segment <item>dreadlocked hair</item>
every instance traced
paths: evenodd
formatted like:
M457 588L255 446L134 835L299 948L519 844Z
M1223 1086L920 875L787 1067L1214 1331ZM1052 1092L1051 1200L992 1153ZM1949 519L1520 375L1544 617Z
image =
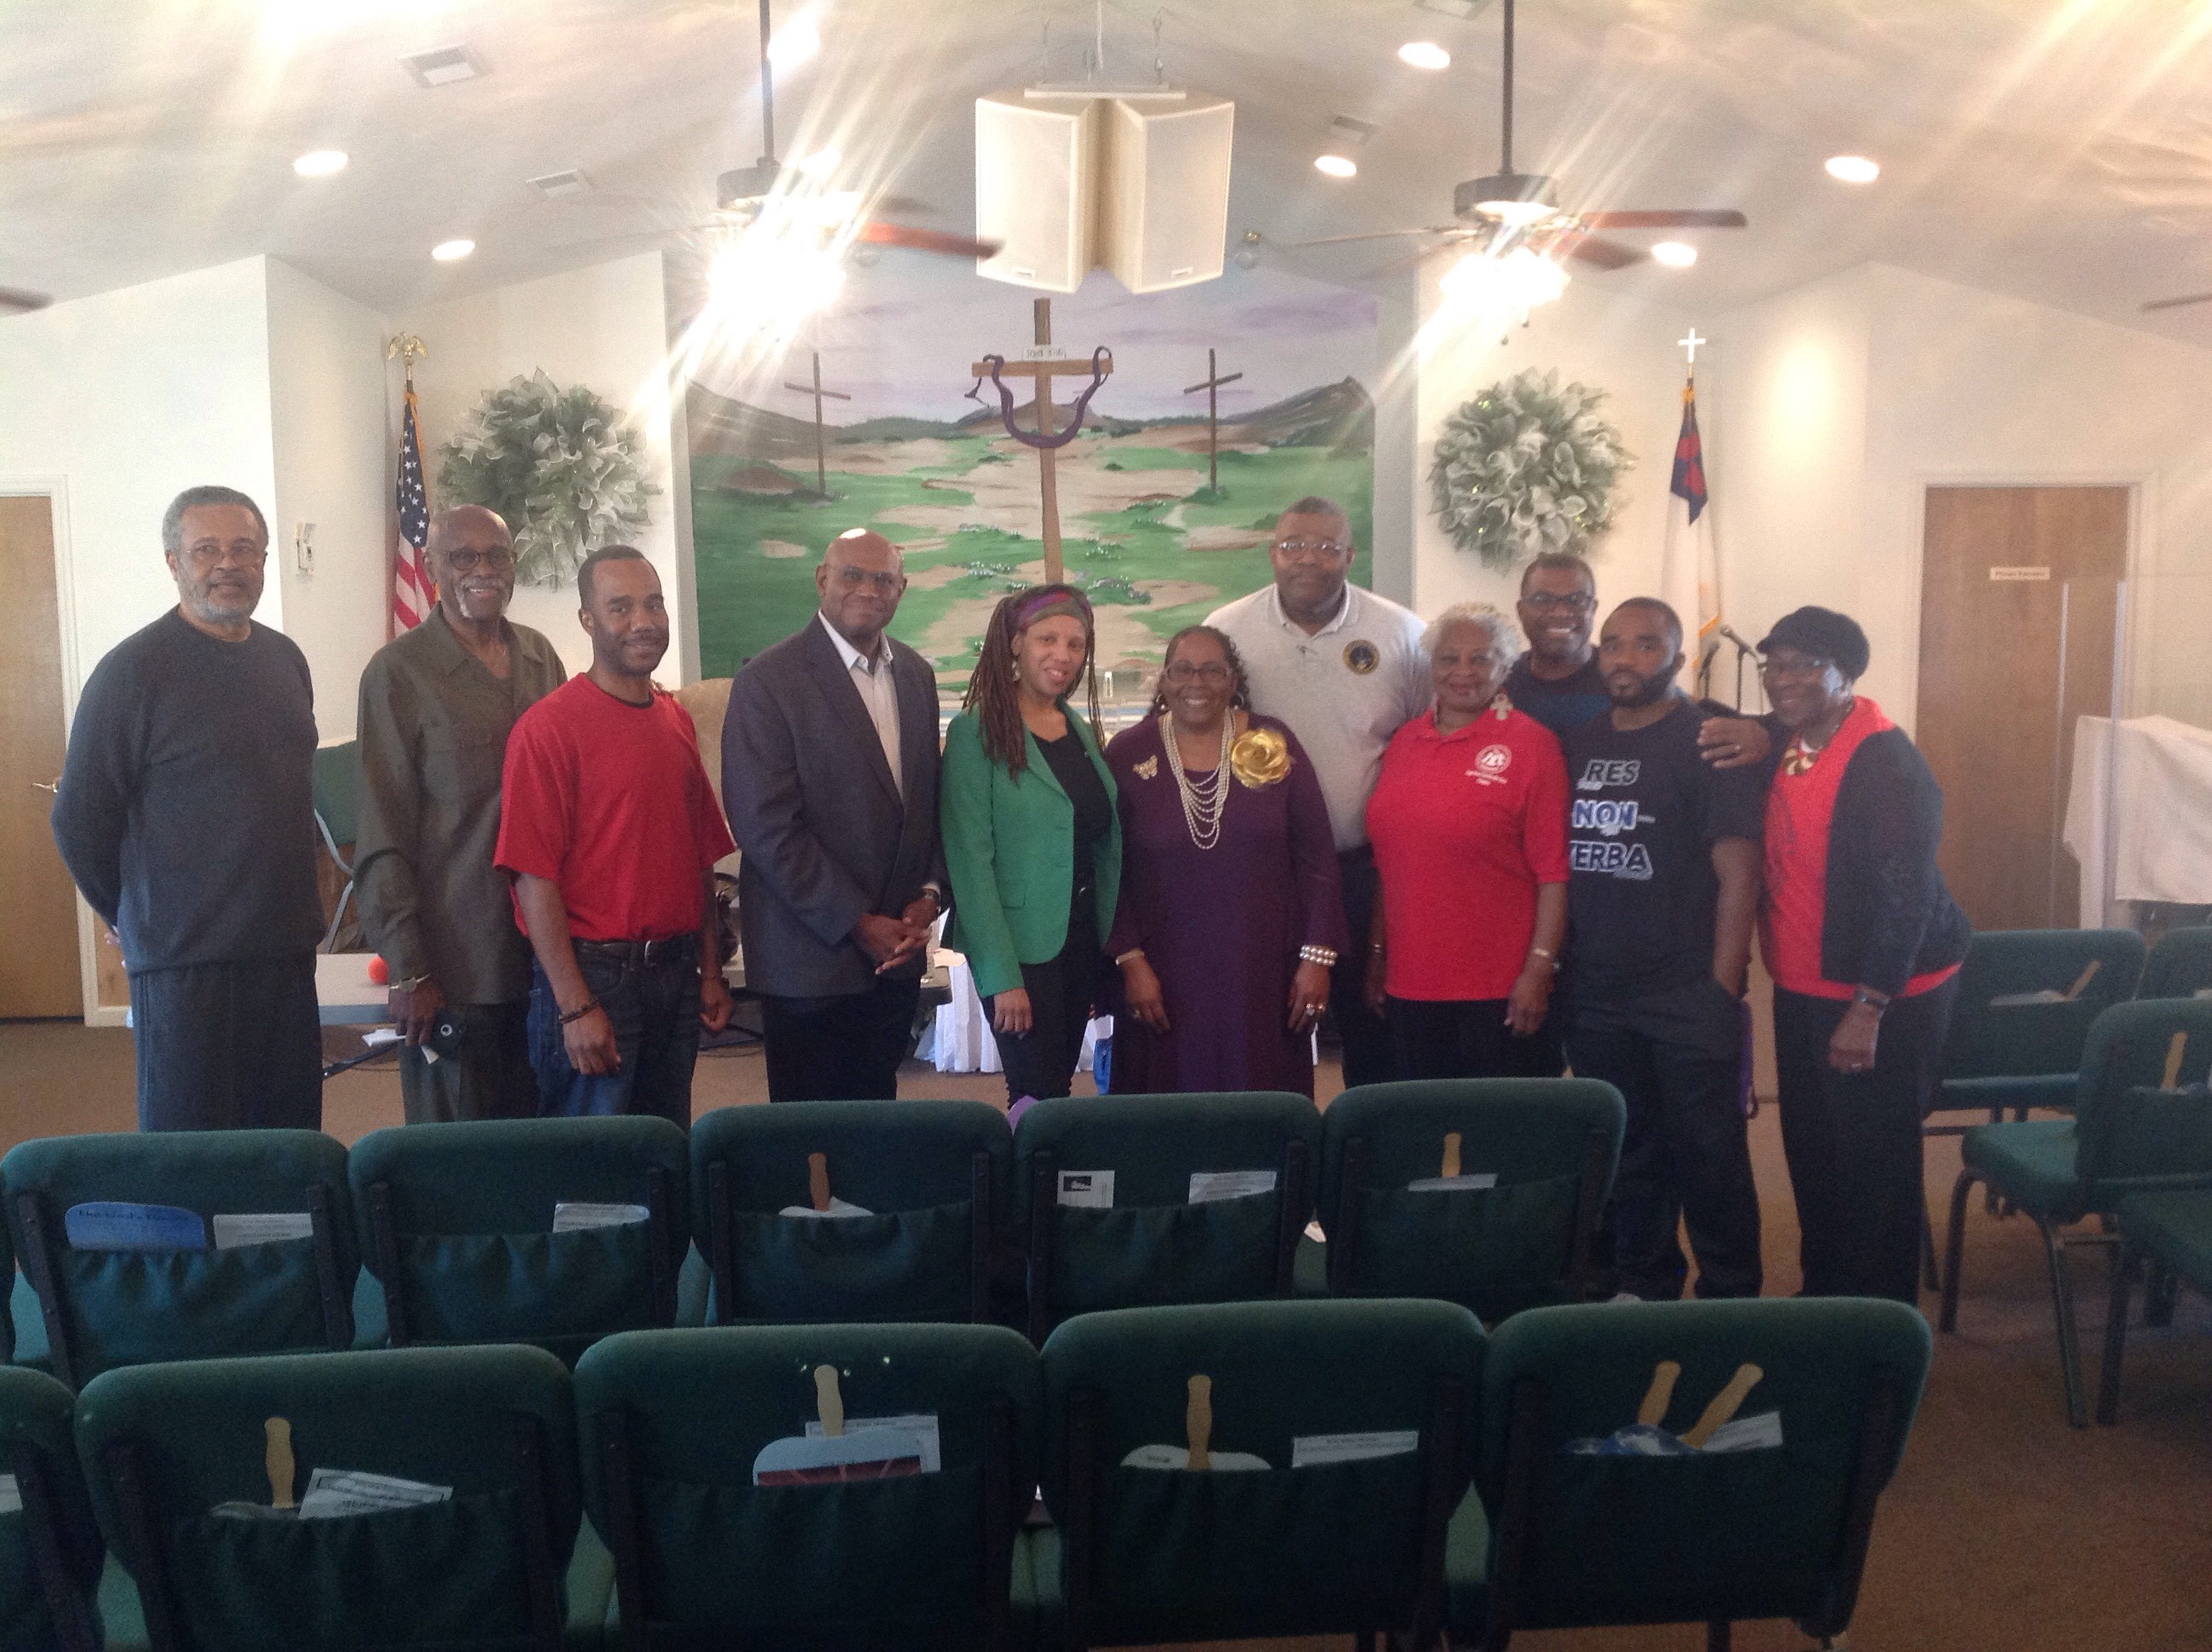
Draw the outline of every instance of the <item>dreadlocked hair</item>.
M1232 640L1224 631L1210 624L1199 623L1187 626L1172 635L1167 643L1149 714L1158 717L1168 710L1165 688L1167 667L1173 663L1178 647L1188 638L1200 635L1217 641L1237 686L1230 703L1232 708L1249 710L1249 681L1240 653Z
M1088 598L1075 586L1061 584L1027 587L1004 597L992 613L962 706L975 716L985 756L1018 776L1027 767L1026 729L1021 713L1012 661L1019 635L1031 623L1060 611L1070 612L1085 621L1087 647L1083 667L1088 714L1094 737L1098 736L1102 722L1095 659L1096 626ZM1018 626L1017 616L1027 610L1032 617Z

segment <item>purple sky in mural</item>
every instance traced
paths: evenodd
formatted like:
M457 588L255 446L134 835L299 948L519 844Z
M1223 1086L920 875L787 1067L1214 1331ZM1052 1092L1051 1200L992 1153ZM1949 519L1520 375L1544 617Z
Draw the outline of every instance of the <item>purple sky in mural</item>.
M1203 416L1205 395L1183 396L1183 386L1205 379L1208 346L1219 352L1219 371L1246 375L1219 392L1224 416L1351 376L1373 391L1377 367L1376 305L1373 296L1263 267L1248 272L1231 265L1219 280L1161 294L1132 296L1108 275L1095 271L1078 294L1054 297L1054 339L1074 358L1103 343L1114 349L1116 371L1092 404L1099 410L1126 418L1153 418L1186 410ZM969 364L990 350L1011 355L1030 341L1030 290L982 279L958 261L890 252L872 267L854 269L833 308L795 342L779 370L748 376L709 367L700 378L708 389L799 416L811 415L811 402L780 386L809 377L808 351L820 349L824 385L854 398L827 410L833 424L894 414L953 420L971 410Z

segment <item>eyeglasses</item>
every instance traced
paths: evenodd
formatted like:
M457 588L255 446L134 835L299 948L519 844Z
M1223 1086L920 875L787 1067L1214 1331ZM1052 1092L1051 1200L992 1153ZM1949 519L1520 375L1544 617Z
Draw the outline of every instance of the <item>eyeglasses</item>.
M1198 680L1212 687L1226 682L1231 674L1229 665L1218 660L1200 663L1179 660L1168 665L1163 673L1166 680L1180 687Z
M516 567L516 558L511 548L497 547L482 551L471 549L447 550L441 553L444 562L453 573L465 574L482 567L494 573L511 572Z
M1308 540L1293 538L1275 540L1271 548L1275 556L1288 561L1314 560L1325 562L1336 560L1350 554L1354 548L1347 543L1331 540Z
M1835 663L1825 658L1807 655L1782 659L1770 659L1760 661L1758 669L1762 678L1770 681L1778 678L1810 680L1823 677Z
M897 592L902 583L902 575L896 570L871 571L850 565L842 565L834 569L835 577L838 583L848 590L856 592L864 586L871 586L878 594L890 595Z
M1583 590L1564 594L1545 592L1529 592L1520 598L1521 604L1536 613L1545 613L1560 610L1577 615L1587 614L1594 610L1596 601L1593 593Z
M234 544L227 547L210 544L198 544L187 548L185 554L196 567L210 570L228 562L238 567L251 568L263 567L268 554L265 547L250 548Z

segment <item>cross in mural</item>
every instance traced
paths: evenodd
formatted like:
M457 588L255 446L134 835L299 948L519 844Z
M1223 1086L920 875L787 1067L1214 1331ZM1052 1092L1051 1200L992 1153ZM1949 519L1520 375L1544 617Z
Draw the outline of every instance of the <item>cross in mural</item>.
M1215 349L1208 348L1208 377L1199 384L1187 387L1183 392L1186 396L1204 389L1208 394L1208 422L1209 490L1218 491L1218 391L1220 386L1237 381L1243 376L1242 371L1224 376L1218 373Z
M812 353L812 382L811 386L786 381L782 388L813 396L815 440L817 465L817 491L825 501L830 496L826 483L826 431L823 406L824 398L849 401L851 397L846 393L823 389L822 383L820 355L817 351Z
M1057 449L1075 437L1090 400L1112 370L1110 352L1100 346L1087 361L1070 361L1052 344L1049 298L1034 300L1034 345L1021 361L1011 361L998 355L988 355L973 365L979 394L982 380L988 377L1000 390L1004 422L1009 435L1039 452L1045 581L1056 584L1064 579L1056 471ZM1073 404L1068 428L1057 432L1050 382L1054 377L1089 376L1091 381ZM1008 376L1030 378L1034 383L1036 433L1023 432L1016 424L1012 392L1003 381Z

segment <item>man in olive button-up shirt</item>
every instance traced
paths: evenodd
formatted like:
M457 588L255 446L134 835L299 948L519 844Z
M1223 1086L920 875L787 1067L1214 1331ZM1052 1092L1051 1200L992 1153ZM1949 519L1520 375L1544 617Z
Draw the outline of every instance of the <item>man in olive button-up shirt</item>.
M526 1037L531 951L514 922L507 880L494 865L506 740L518 716L567 678L552 644L541 634L504 619L516 583L512 539L505 523L491 511L464 505L442 512L433 524L424 557L439 598L427 620L379 650L364 671L360 693L361 814L356 862L362 929L390 969L390 1013L404 1035L400 1075L408 1122L534 1115L537 1098ZM445 1053L425 1046L441 1020L452 1023L459 1042Z

